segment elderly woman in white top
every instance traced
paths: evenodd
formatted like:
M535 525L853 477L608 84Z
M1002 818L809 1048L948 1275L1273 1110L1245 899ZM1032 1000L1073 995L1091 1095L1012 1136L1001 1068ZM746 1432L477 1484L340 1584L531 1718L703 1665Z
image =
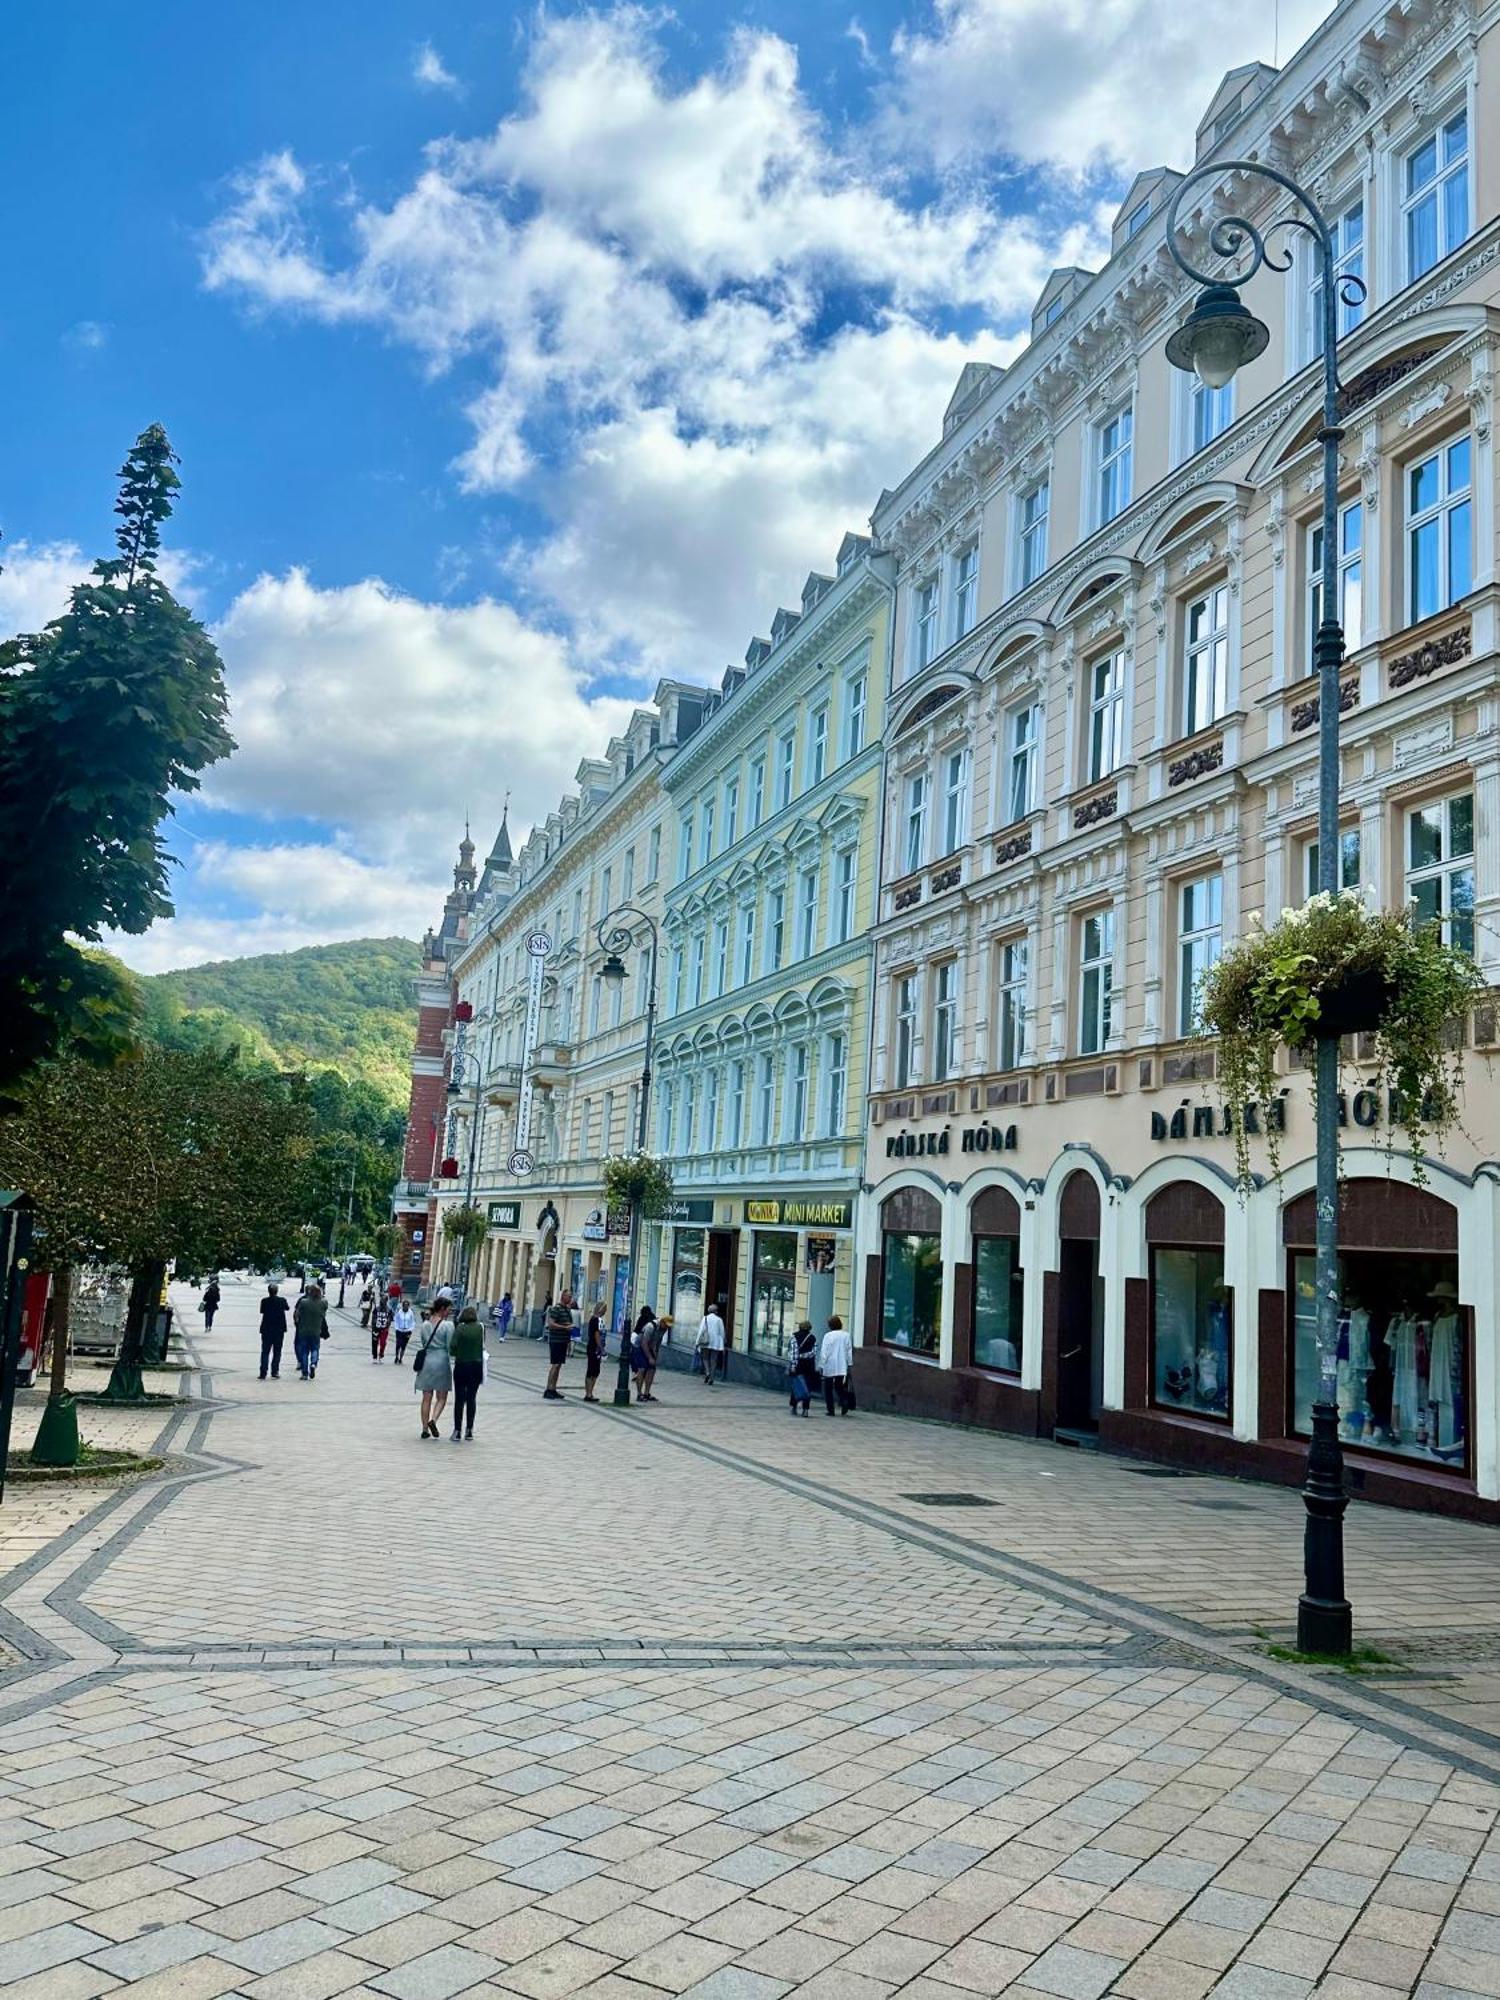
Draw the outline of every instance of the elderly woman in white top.
M842 1416L849 1416L854 1406L854 1397L849 1380L852 1369L852 1340L839 1317L834 1315L829 1318L820 1348L819 1365L822 1372L827 1415L832 1418L836 1396Z

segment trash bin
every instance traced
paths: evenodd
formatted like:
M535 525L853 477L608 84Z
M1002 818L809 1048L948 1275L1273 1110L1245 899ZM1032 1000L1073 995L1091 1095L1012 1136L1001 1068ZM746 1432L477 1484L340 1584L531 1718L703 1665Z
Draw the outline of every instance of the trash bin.
M168 1347L171 1335L173 1314L171 1306L162 1306L157 1309L148 1321L145 1331L142 1355L142 1366L161 1366L166 1362Z

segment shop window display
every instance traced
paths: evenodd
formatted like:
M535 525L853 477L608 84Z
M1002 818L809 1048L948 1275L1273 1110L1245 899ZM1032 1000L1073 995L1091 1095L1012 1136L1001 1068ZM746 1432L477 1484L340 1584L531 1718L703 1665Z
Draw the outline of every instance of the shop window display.
M680 1229L675 1232L671 1297L671 1311L675 1327L688 1330L686 1337L693 1338L704 1312L703 1279L706 1235L703 1229Z
M776 1356L788 1352L795 1321L794 1308L798 1239L795 1233L761 1231L755 1235L750 1328L751 1350Z
M1152 1395L1158 1406L1227 1421L1231 1410L1231 1299L1224 1281L1224 1261L1221 1247L1152 1247L1151 1257L1153 1360Z
M1337 1389L1341 1437L1349 1444L1462 1471L1466 1461L1468 1361L1464 1320L1459 1312L1456 1256L1440 1254L1420 1255L1348 1252L1340 1258ZM1294 1429L1308 1434L1319 1380L1313 1255L1297 1254L1292 1261L1294 1320Z
M974 1238L974 1302L973 1365L1010 1374L1021 1373L1024 1290L1018 1239L1012 1236Z
M942 1294L942 1266L940 1238L937 1234L886 1232L883 1242L883 1299L882 1338L886 1344L925 1354L935 1354L939 1348Z

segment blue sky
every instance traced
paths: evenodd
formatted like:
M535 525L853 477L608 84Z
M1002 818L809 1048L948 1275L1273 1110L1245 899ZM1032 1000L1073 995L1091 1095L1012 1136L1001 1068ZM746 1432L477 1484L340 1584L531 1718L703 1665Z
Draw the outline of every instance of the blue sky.
M10 286L0 300L7 424L0 456L0 627L29 629L60 609L68 584L109 539L113 475L133 434L161 420L184 461L174 578L220 638L241 749L178 819L178 919L121 949L145 968L343 936L417 929L436 906L465 808L486 840L509 788L519 828L549 805L663 673L715 677L936 436L944 401L966 359L1009 359L1050 267L1096 257L1112 208L1136 167L1181 157L1222 68L1270 52L1270 24L1231 0L1202 0L1189 23L1163 0L1008 0L530 10L389 0L306 0L298 8L172 0L128 21L100 0L34 4L7 21L8 67L30 82L0 125ZM1283 55L1322 11L1319 0L1282 0Z

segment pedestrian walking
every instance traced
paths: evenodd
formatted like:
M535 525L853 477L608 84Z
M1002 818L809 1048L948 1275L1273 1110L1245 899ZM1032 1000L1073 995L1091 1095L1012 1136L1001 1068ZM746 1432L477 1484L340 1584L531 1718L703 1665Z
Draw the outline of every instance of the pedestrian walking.
M361 1327L369 1328L377 1291L372 1282L367 1282L360 1295Z
M395 1304L392 1323L395 1337L395 1363L398 1367L403 1361L406 1348L416 1325L416 1316L409 1302L400 1300Z
M647 1334L654 1333L657 1318L653 1307L644 1304L639 1310L635 1324L629 1335L629 1351L632 1386L638 1402L648 1363Z
M544 1324L549 1346L549 1370L543 1396L549 1400L565 1400L557 1386L560 1372L570 1353L574 1323L571 1295L565 1288L557 1302L549 1301L544 1314Z
M315 1377L320 1356L320 1347L327 1329L327 1304L320 1285L313 1281L297 1299L293 1315L294 1327L294 1346L300 1378L309 1380Z
M375 1301L370 1320L372 1362L384 1362L392 1316L391 1306L383 1296Z
M437 1294L414 1361L415 1388L421 1399L421 1434L424 1439L439 1436L437 1419L443 1415L453 1383L450 1347L454 1327L451 1292L445 1289Z
M210 1330L221 1300L220 1288L216 1277L211 1276L200 1297L198 1309L204 1316L205 1330Z
M839 1317L834 1315L829 1318L821 1344L820 1359L827 1416L833 1417L836 1397L841 1415L848 1417L856 1404L850 1379L852 1371L852 1340Z
M697 1347L703 1358L704 1380L707 1386L713 1386L716 1373L723 1373L726 1330L724 1321L716 1304L710 1307L701 1320L697 1337Z
M260 1357L259 1378L265 1380L269 1371L271 1378L278 1378L290 1307L289 1301L280 1294L278 1284L271 1280L265 1297L260 1303Z
M507 1338L514 1314L514 1306L511 1294L507 1291L502 1297L497 1308L498 1318L498 1339L503 1343Z
M789 1394L791 1414L807 1417L810 1413L810 1398L815 1384L817 1341L810 1320L803 1319L795 1331L790 1359Z
M585 1402L597 1403L600 1399L595 1393L595 1386L601 1373L605 1350L605 1337L602 1301L596 1301L587 1322L585 1346Z
M484 1377L484 1329L477 1310L473 1305L464 1305L450 1338L450 1351L454 1398L453 1442L473 1441L477 1395Z

